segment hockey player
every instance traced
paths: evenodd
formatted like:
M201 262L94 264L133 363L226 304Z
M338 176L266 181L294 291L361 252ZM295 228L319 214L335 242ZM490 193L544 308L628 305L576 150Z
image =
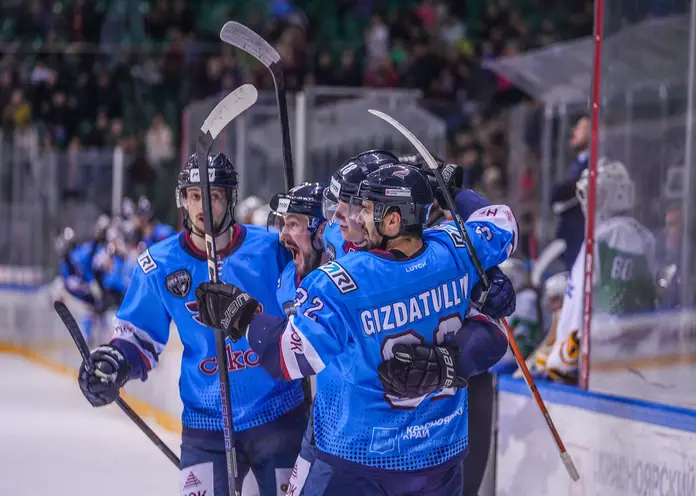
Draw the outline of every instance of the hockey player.
M330 222L324 233L325 250L329 260L335 260L352 251L358 251L364 248L366 241L362 227L353 219L349 215L349 199L356 192L361 181L365 179L367 175L382 166L398 163L397 157L389 152L382 150L371 150L362 153L344 163L333 175L323 197L323 215Z
M500 269L511 279L516 295L516 307L515 311L508 320L517 344L523 357L528 357L536 348L543 338L543 331L541 310L538 293L531 285L529 271L524 261L514 258L510 258L500 265ZM492 368L492 372L507 374L514 372L517 368L516 359L509 349L504 358Z
M533 376L542 377L546 378L546 366L549 353L555 343L558 323L564 299L568 285L568 272L561 272L549 277L544 284L544 290L543 294L545 309L548 313L550 317L550 323L545 338L535 351L527 359L527 365ZM521 378L524 376L519 368L512 376L516 378Z
M268 218L268 228L280 231L280 241L291 251L293 258L284 269L278 282L277 298L287 317L295 313L295 296L297 287L305 276L327 261L323 237L327 223L326 219L323 215L322 200L326 186L319 183L306 183L291 189L287 194L277 194L269 201L272 211ZM310 418L302 443L301 449L293 469L286 494L294 496L299 496L309 469L316 457L314 442L313 422ZM309 379L305 377L305 400L311 400L311 391L308 384ZM317 381L318 387L329 377L323 374Z
M487 368L503 355L508 343L503 333L487 319L471 309L472 318L464 321L468 308L468 298L478 278L458 233L451 226L421 234L426 208L433 200L428 182L416 168L395 164L370 173L351 202L362 207L357 218L366 231L369 251L354 252L338 261L326 264L306 277L297 290L297 314L285 320L262 314L254 316L259 305L250 295L231 285L202 284L197 291L197 300L203 309L201 319L217 326L226 311L231 318L226 330L236 340L247 334L263 365L275 375L291 378L333 372L338 379L331 393L315 397L315 433L319 455L309 474L303 494L409 494L417 492L450 495L461 492L461 460L467 444L466 390L450 387L462 384L451 375L445 376L437 394L411 398L396 397L386 393L379 382L377 369L383 360L392 358L395 346L418 343L441 344L450 340L462 349L462 361L466 376ZM484 269L502 262L514 248L517 225L508 207L499 206L474 213L467 226Z
M280 234L280 242L292 253L292 259L285 267L278 282L277 298L286 315L292 314L294 310L294 298L297 286L304 277L326 261L324 247L323 235L326 225L326 219L323 215L322 202L322 197L326 188L325 184L317 183L305 183L292 189L286 194L277 194L270 200L271 213L268 217L268 228L277 230Z
M90 239L81 243L76 243L72 229L66 227L57 242L60 260L59 272L62 279L64 288L68 293L86 306L86 310L81 321L81 328L87 340L91 339L94 327L103 321L104 312L116 302L119 301L118 294L120 286L118 279L119 275L119 267L114 267L111 261L111 256L107 251L107 234L109 230L110 220L108 216L102 214L97 220L94 236Z
M192 289L208 278L198 162L194 154L178 177L177 198L184 217L185 232L170 237L142 253L124 301L116 315L114 340L98 347L89 356L96 372L90 373L82 365L79 375L80 388L93 406L101 406L113 402L120 389L128 380L145 379L156 365L169 337L170 323L174 320L184 347L181 367L180 392L184 407L182 415L183 432L181 457L182 493L187 479L194 478L201 482L196 488L200 494L228 495L228 488L214 334L201 323ZM273 378L259 365L259 359L245 339L227 346L235 440L238 455L239 485L251 468L263 496L277 495L288 482L307 422L301 381L282 382ZM221 268L221 278L247 290L259 298L260 306L268 314L282 316L283 312L276 300L276 283L290 256L278 241L278 236L259 228L235 224L234 213L238 181L234 165L222 154L209 157L211 197L216 239Z
M493 375L486 370L481 373L468 377L467 393L468 397L469 447L464 467L464 481L463 496L477 496L485 472L490 450L495 392ZM444 358L435 348L428 346L412 346L400 350L396 357L381 364L379 368L381 382L385 390L396 394L409 396L416 387L421 394L434 392L439 388L440 380L446 373L446 367L442 366ZM516 295L511 281L497 266L486 271L491 285L485 302L479 312L497 320L511 315L516 310ZM463 219L467 219L478 210L492 205L488 200L473 190L463 189L455 196L455 202L458 213ZM438 206L437 198L434 205L430 210L429 220L434 226L442 225L452 219L451 212ZM472 301L478 301L482 290L478 282L472 290ZM457 191L457 183L450 183L451 193ZM434 177L427 175L433 188ZM436 191L435 197L443 197ZM459 371L460 375L467 371Z
M630 214L634 206L634 184L624 164L601 157L597 165L597 176L595 248L593 274L593 313L609 316L652 310L655 306L656 291L654 279L655 271L654 263L655 237ZM585 256L584 242L573 266L557 329L557 338L548 356L547 371L550 379L571 384L578 384L578 360L583 319L584 298L583 289ZM577 195L584 212L588 215L587 198L589 172L585 170L577 184Z
M176 231L173 227L167 224L155 222L154 217L154 212L149 201L146 197L141 196L136 205L133 219L136 228L139 233L142 246L141 250L150 247L154 244L161 241L174 234Z

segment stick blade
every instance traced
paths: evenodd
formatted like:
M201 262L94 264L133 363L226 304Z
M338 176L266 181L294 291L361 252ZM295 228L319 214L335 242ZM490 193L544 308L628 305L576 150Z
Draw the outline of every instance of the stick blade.
M245 51L253 56L263 63L266 67L270 67L272 64L280 62L281 58L277 51L265 40L255 32L246 26L235 21L228 21L221 30L220 37L222 41Z
M569 454L568 455L567 451L561 453L561 457L564 464L570 476L573 481L579 481L580 476Z
M204 133L209 133L214 140L224 128L233 120L253 105L255 104L258 98L258 90L251 84L244 84L222 99L211 112L205 120L200 130Z
M432 155L417 137L397 120L381 111L369 109L368 112L386 121L400 132L415 147L430 168L434 170L438 170L438 164Z

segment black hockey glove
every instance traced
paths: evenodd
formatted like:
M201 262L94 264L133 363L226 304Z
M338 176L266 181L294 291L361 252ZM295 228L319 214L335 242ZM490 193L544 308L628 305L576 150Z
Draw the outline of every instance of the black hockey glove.
M91 352L89 359L90 371L83 361L79 371L78 383L82 392L89 402L95 407L103 406L111 403L118 397L120 389L127 381L130 373L130 366L121 350L110 344L105 344L99 346Z
M479 312L484 314L496 320L502 318L507 317L513 314L516 308L516 295L510 279L497 267L493 267L485 272L488 275L491 285L485 302ZM482 292L482 286L479 280L472 290L471 297L471 302L476 304Z
M467 381L463 378L457 377L455 369L456 361L459 350L455 347L440 347L420 345L400 344L395 344L393 348L394 358L381 363L378 368L378 374L381 382L386 392L400 397L413 398L429 394L447 387L466 387Z
M199 310L199 318L204 325L217 329L221 329L235 342L244 337L247 329L252 320L259 306L258 302L252 296L233 285L222 283L201 283L196 290L195 294Z

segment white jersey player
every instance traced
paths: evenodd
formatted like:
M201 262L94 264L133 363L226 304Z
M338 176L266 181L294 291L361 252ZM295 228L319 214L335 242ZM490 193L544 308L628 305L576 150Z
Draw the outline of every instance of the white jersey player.
M634 184L623 163L602 158L598 163L597 172L596 221L593 276L593 314L612 316L650 310L655 304L654 262L655 242L654 236L639 222L630 215L635 199ZM580 335L582 331L584 299L583 288L586 246L584 242L571 271L570 279L557 328L557 338L548 356L547 373L554 380L573 384L577 383ZM586 216L589 171L585 170L577 184L576 193ZM595 328L597 332L602 332L602 328Z
M561 272L549 277L544 284L543 296L545 316L544 322L550 321L546 336L535 352L530 355L526 361L529 369L533 376L546 377L546 366L549 354L556 340L556 333L564 298L568 286L569 272ZM520 379L523 375L519 368L512 376Z

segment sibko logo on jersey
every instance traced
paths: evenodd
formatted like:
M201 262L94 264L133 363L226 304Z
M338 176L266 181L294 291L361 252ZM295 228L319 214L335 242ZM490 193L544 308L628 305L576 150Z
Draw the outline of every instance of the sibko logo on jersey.
M256 353L250 348L243 350L233 350L230 343L226 343L226 351L228 366L228 372L234 372L250 368L258 367L260 363L260 359ZM209 357L200 361L199 365L199 369L204 375L211 376L216 374L218 370L218 366L216 357Z

